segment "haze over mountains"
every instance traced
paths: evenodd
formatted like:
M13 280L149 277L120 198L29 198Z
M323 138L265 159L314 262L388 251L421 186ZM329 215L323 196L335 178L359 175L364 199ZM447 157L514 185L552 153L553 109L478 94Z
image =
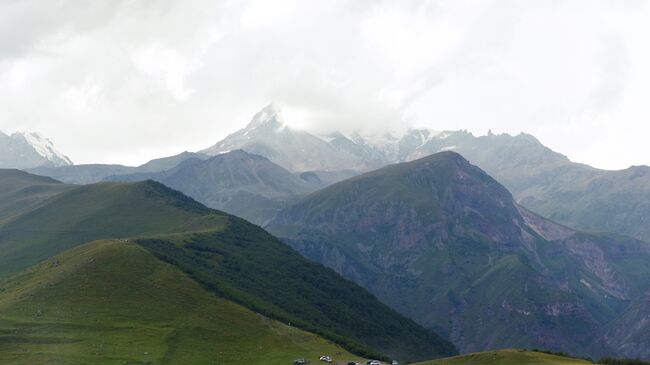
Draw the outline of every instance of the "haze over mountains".
M300 328L327 338L358 354L380 349L382 353L409 359L424 359L455 351L433 332L450 339L462 353L511 347L552 349L585 356L611 355L650 358L647 315L650 311L650 167L634 167L619 171L600 170L574 162L542 145L536 138L528 134L475 136L465 131L409 130L400 135L367 136L359 133L316 135L287 126L279 109L270 104L254 116L249 125L207 149L153 160L142 166L41 164L26 171L57 180L8 169L0 178L0 249L0 277L9 277L88 241L132 237L127 249L144 248L157 259L192 277L205 289L272 318L301 323ZM346 303L335 311L347 319L361 314L344 310L346 305L374 308L367 321L382 322L381 335L368 337L372 326L362 328L362 333L331 319L310 317L332 292L314 294L309 303L292 302L277 284L291 282L294 289L324 286L322 279L336 287L349 286L324 273L310 279L311 273L321 273L320 265L304 266L302 258L261 229L202 205L229 213L264 227L311 260L331 268L367 290L396 311L430 330L425 330L395 313L387 316L396 322L380 320L378 313L389 313L375 299L360 292L354 295L365 298L362 304L336 291L335 297ZM394 349L383 331L389 328L395 333L416 332L424 343L405 335ZM292 282L293 275L300 275L304 281ZM182 232L182 238L165 236Z
M642 239L650 240L650 167L639 166L619 171L601 170L570 161L567 157L544 146L534 137L523 133L517 136L491 134L477 137L466 131L447 131L441 132L425 129L412 129L400 136L363 137L358 134L347 136L341 133L318 137L301 131L295 131L282 122L281 112L271 104L259 112L246 128L230 136L202 153L214 155L238 149L261 155L290 170L297 171L325 170L334 173L351 171L362 172L394 163L408 161L443 151L451 150L459 153L494 177L511 191L517 201L527 208L559 222L581 229L620 233Z
M523 133L517 136L491 134L477 137L466 131L448 131L440 132L427 129L411 129L400 135L363 136L358 133L347 135L337 132L323 137L293 129L284 123L281 110L270 104L256 114L245 128L227 137L213 146L197 153L185 152L175 156L157 159L138 167L115 165L86 165L53 167L48 163L27 171L69 183L91 183L107 180L122 180L131 181L138 178L150 178L172 184L167 176L175 175L175 187L211 207L228 211L238 205L239 197L228 203L229 195L222 191L218 196L208 191L215 186L212 181L196 178L197 185L190 188L180 182L182 174L172 172L180 163L188 159L203 160L238 150L265 157L273 163L297 175L313 188L308 188L295 181L287 186L279 203L277 192L268 193L263 189L257 195L271 201L266 203L271 209L261 215L244 213L245 209L229 211L259 223L266 222L283 202L349 177L394 163L409 161L435 153L449 150L457 152L487 172L510 190L519 203L531 210L556 221L583 230L619 233L650 241L650 167L638 166L618 171L603 170L570 161L567 157L544 146L533 136ZM287 176L285 172L278 171L274 174ZM271 184L280 185L280 181Z
M410 152L440 134L430 130L410 130L404 136L398 137L387 134L373 137L363 136L357 133L348 136L339 132L323 136L317 136L304 131L295 130L286 125L280 109L274 105L269 105L256 114L245 128L227 137L215 145L200 152L210 155L217 155L237 149L242 149L248 152L261 155L290 170L298 172L311 171L334 171L347 170L364 171L382 166L386 164L406 159Z

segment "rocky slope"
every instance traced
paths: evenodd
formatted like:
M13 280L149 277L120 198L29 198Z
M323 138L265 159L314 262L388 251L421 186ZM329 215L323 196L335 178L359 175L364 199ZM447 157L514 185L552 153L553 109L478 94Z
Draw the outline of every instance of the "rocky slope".
M36 133L14 133L9 136L0 131L0 168L12 168L23 169L41 166L63 166L72 165L72 161L69 158L58 151L50 140Z
M650 250L647 244L635 240L585 234L551 222L519 206L505 187L455 152L444 152L415 161L394 165L341 182L319 191L281 212L268 228L305 255L332 268L370 290L384 302L427 327L446 333L463 352L508 347L538 347L596 356L612 351L605 342L593 337L650 286L650 276L644 276L643 262L650 262Z

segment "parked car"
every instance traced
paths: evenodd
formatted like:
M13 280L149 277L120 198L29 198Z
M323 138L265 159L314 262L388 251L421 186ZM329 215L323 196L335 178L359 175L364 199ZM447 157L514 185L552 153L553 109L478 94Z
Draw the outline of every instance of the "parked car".
M307 363L305 359L297 359L293 361L293 364L296 365L306 365Z
M381 363L377 360L370 360L365 364L370 365L381 365Z
M321 356L320 357L320 361L328 362L332 362L332 360L330 356L323 355Z
M391 362L391 365L399 365L398 361L394 360Z

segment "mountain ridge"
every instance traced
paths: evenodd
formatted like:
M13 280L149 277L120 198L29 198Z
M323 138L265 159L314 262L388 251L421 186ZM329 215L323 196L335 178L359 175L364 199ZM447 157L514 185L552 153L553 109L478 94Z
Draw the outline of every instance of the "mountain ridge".
M12 169L0 169L0 225L11 219L36 207L44 202L51 197L70 188L70 187L52 178L32 175L20 170Z
M304 174L311 183L323 187L351 176L395 163L411 161L429 155L448 150L457 152L493 176L513 193L518 203L555 221L581 230L611 232L650 241L650 167L634 166L627 169L613 171L599 169L570 161L567 157L548 148L532 135L524 133L516 135L488 133L482 136L475 136L467 131L438 131L414 128L396 134L330 133L323 136L292 128L283 121L282 112L277 106L269 105L258 112L245 127L197 154L184 153L137 167L109 165L90 165L36 168L27 171L48 176L69 183L93 183L118 175L160 172L173 168L185 159L194 157L201 158L206 154L213 156L239 149L268 158L272 162L298 175Z
M257 134L245 127L203 152L209 154L215 154L236 148L264 156L281 166L296 172L319 171L354 171L362 173L391 164L411 161L433 154L449 150L457 152L487 172L510 190L520 204L555 221L583 230L612 232L650 241L650 167L638 166L614 171L599 169L584 164L573 162L566 156L556 152L545 146L535 137L526 133L515 135L489 133L483 136L475 136L467 131L436 131L428 129L409 129L400 134L375 137L358 133L345 134L340 132L319 136L293 129L273 120L281 118L281 112L274 106L270 112L266 107L256 115L250 125L260 126L259 118L270 118L274 127ZM304 139L299 144L295 139Z
M91 241L102 240L136 244L190 276L209 292L228 299L264 315L307 330L359 354L390 356L416 360L456 353L454 347L441 337L405 318L378 301L374 296L330 270L307 260L258 226L228 214L208 208L179 192L154 181L148 181L134 183L108 182L79 186L71 186L46 200L31 210L17 215L0 226L0 279L7 279L44 262L55 267L60 264L53 257L66 254ZM48 178L32 177L36 180L52 182ZM0 341L5 332L0 331ZM61 329L55 326L50 331Z
M263 225L269 222L279 210L302 197L316 190L319 186L308 182L261 156L250 154L242 150L235 150L208 158L187 158L171 169L159 172L109 176L106 181L138 181L150 179L158 181L199 201L211 208L218 209L239 216L259 225Z
M595 341L591 335L616 319L630 299L639 297L650 284L641 263L650 259L650 246L636 240L586 234L554 223L519 206L506 188L457 153L448 151L410 162L396 164L334 184L311 195L281 212L269 226L269 230L306 256L329 267L366 288L392 307L423 325L449 336L462 352L508 347L542 347L596 357L611 350L605 338Z

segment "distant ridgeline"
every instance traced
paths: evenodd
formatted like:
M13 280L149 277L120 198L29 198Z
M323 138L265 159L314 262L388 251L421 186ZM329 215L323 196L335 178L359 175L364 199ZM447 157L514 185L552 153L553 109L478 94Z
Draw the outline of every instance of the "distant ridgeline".
M544 146L533 136L526 134L512 136L507 134L475 136L466 131L436 131L428 129L410 129L401 134L363 135L359 133L331 133L327 135L316 135L293 129L284 122L281 110L270 104L256 114L247 126L199 153L185 152L175 156L157 159L138 167L115 165L97 165L61 166L30 162L20 166L0 166L25 168L36 167L27 171L70 183L92 183L106 180L117 181L156 180L176 189L212 208L220 209L264 226L282 209L315 190L362 173L394 163L410 161L440 152L451 151L459 153L473 164L483 169L511 191L519 204L545 217L581 230L610 232L650 241L650 225L647 220L650 209L650 166L637 166L619 171L606 171L570 161L567 157ZM0 135L0 158L5 155L2 151L2 135ZM238 150L247 151L248 158ZM269 161L260 160L261 156Z

